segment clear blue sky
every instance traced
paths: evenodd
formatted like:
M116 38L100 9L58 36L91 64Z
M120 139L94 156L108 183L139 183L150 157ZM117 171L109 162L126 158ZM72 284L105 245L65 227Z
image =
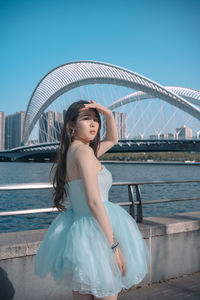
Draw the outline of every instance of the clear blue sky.
M70 61L81 60L96 60L115 64L130 69L164 85L175 85L188 87L200 90L200 0L87 0L0 0L0 34L1 38L0 57L0 80L1 84L0 95L0 110L7 114L26 109L27 104L34 89L43 76L53 68Z

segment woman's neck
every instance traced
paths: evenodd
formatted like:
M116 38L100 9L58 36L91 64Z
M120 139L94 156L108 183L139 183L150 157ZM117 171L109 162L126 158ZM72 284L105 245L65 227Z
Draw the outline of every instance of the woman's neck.
M84 144L85 145L89 145L89 142L79 138L75 138L77 139L74 139L73 144L79 145L80 143L80 145Z

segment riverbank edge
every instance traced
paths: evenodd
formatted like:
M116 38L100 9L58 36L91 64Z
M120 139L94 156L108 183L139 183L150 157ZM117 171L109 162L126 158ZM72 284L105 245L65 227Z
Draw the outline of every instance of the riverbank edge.
M118 161L112 160L101 160L101 163L116 164L140 164L157 165L200 165L200 162L195 162L173 161L126 161L116 160Z
M101 159L99 160L103 163L114 164L138 164L159 165L200 165L200 162L186 161L167 161L151 160L147 161L149 160L107 160ZM48 161L39 161L41 162L35 161L25 161L25 162L22 163L41 163L44 164L50 163L51 164L54 162ZM0 165L2 163L21 163L23 162L19 161L0 161Z

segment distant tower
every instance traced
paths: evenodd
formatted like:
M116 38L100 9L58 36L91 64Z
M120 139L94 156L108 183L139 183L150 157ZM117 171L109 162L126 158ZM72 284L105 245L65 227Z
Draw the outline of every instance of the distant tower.
M0 150L4 150L5 144L5 116L4 112L0 111Z
M118 131L118 135L119 139L126 139L127 133L127 125L126 127L127 119L127 115L126 113L114 112L113 113L113 114L116 124Z
M192 137L192 128L187 128L185 125L179 128L176 128L175 136L179 139L191 139Z
M127 113L121 113L121 139L126 139L127 133Z
M18 147L21 145L23 133L24 120L25 116L25 111L22 111L18 112L14 113L16 114L7 115L5 118L5 149L9 149L13 148Z
M169 134L167 133L162 133L164 134L160 134L160 139L165 139L163 140L169 139Z
M158 134L152 134L154 135L150 135L149 138L153 140L158 140Z
M55 112L54 115L54 138L56 141L60 141L60 138L61 130L63 126L63 114L61 113Z
M67 110L63 110L63 122L64 122L66 111L67 113Z
M56 112L52 111L49 111L42 114L39 121L39 143L43 143L59 141L60 139L60 134L63 122L63 114L61 113Z

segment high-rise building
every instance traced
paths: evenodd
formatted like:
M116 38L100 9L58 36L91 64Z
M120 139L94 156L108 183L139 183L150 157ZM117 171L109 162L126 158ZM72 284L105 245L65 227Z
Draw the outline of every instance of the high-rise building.
M174 134L172 133L168 133L168 139L174 139Z
M63 110L63 122L64 122L66 111L67 113L67 110Z
M170 133L161 133L159 134L153 134L149 136L149 138L155 140L159 140L159 139L161 140L174 139L174 134Z
M191 139L192 137L192 128L187 128L185 125L179 128L176 128L176 130L175 135L177 139Z
M157 134L152 134L154 135L150 135L149 138L153 140L158 140L159 139L159 135Z
M159 139L165 139L163 140L168 139L168 134L167 133L163 133L159 135Z
M173 134L169 133L162 133L164 134L160 134L160 139L165 139L163 140L169 139L173 139Z
M52 111L47 111L49 112L44 112L41 116L39 122L39 143L43 143L59 141L60 139L60 134L63 123L63 114L61 113L56 112Z
M5 116L4 112L0 111L0 150L4 150L5 145L4 141L5 143Z
M127 133L127 113L121 113L121 139L126 139Z
M25 111L22 111L18 112L14 113L16 114L7 115L5 118L5 149L9 149L13 148L18 147L21 145L23 134L23 130L25 114Z
M56 141L60 141L60 137L61 131L63 124L63 114L61 113L55 112L54 115L54 138Z
M126 139L127 133L127 115L126 113L114 112L113 113L113 114L116 124L118 131L118 138L121 139Z

